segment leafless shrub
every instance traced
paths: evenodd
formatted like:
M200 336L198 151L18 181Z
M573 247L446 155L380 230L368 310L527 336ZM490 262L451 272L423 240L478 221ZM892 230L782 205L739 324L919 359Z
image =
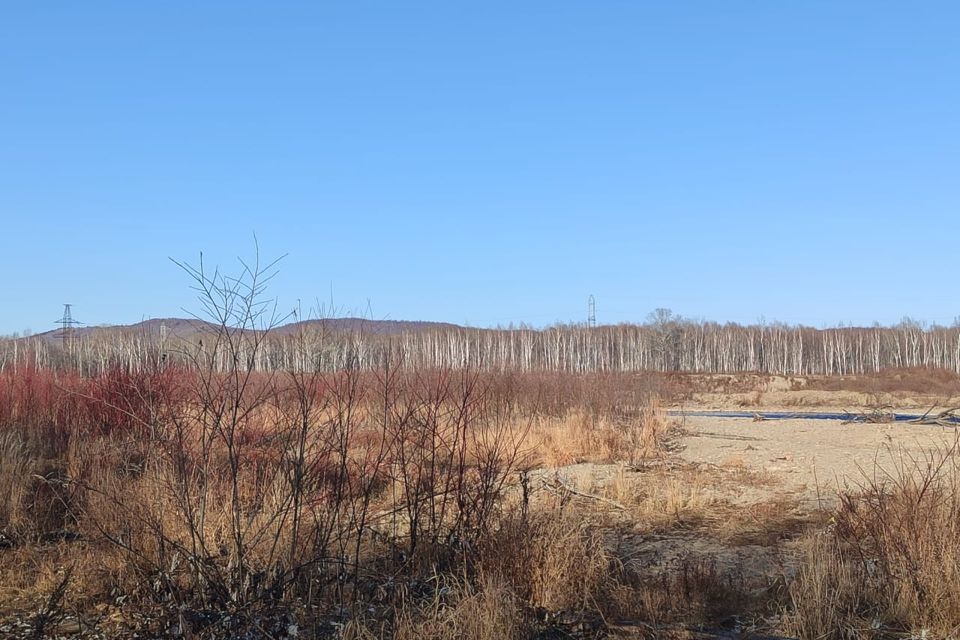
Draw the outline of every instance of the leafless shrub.
M58 483L64 492L80 492L71 512L91 537L105 539L124 553L137 579L132 591L172 612L167 625L185 632L218 622L183 620L183 610L232 612L223 634L265 625L264 618L299 602L349 607L380 579L474 571L477 547L499 515L503 492L522 460L526 432L511 406L491 390L490 380L474 369L411 369L389 361L373 374L353 365L332 373L303 359L288 371L261 370L257 365L277 317L263 293L274 267L253 262L236 277L182 265L193 278L205 312L219 328L195 344L182 345L176 372L185 384L153 395L136 380L122 380L102 393L76 392L76 396L96 402L127 428L85 431L72 445L64 464L70 475ZM462 608L483 598L465 591Z

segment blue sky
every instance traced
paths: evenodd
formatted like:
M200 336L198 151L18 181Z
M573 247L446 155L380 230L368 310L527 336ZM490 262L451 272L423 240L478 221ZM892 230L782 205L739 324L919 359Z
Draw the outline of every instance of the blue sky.
M905 315L948 324L958 315L955 249L960 225L960 46L956 40L960 6L952 2L550 2L135 2L7 3L0 11L0 264L5 275L0 332L50 329L67 301L86 323L126 323L195 309L188 280L167 258L225 263L252 253L254 232L265 256L288 254L272 292L285 307L331 296L339 309L380 318L441 320L481 326L583 320L591 292L600 323L643 320L657 306L691 317L747 322L761 318L808 324L895 322Z

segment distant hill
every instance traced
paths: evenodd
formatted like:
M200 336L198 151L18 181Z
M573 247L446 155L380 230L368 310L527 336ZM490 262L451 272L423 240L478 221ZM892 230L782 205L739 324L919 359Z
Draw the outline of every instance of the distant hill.
M456 329L461 327L455 324L425 321L374 320L352 317L344 317L342 318L320 319L309 320L287 324L275 329L274 333L284 335L296 333L303 327L314 327L330 331L346 331L377 335L390 335L442 329Z
M440 329L457 329L462 327L456 324L424 321L374 320L355 317L343 317L339 318L315 319L289 323L272 328L271 334L282 336L294 335L304 328L319 329L336 332L358 332L370 335L392 335ZM217 325L206 321L186 318L157 318L129 325L87 326L74 328L74 336L81 338L111 333L140 334L159 336L163 326L169 337L188 338L197 334L213 331ZM52 341L60 339L60 330L56 329L35 335L31 337Z

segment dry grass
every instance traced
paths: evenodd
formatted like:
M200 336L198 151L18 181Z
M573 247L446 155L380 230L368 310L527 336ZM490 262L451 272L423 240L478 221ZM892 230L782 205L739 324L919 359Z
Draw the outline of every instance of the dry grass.
M665 390L669 389L673 397L689 399L698 394L719 394L727 396L739 396L749 400L754 393L777 390L799 392L804 391L823 391L846 392L861 394L884 394L888 397L907 397L913 395L949 397L960 396L960 374L944 369L916 367L912 368L889 368L877 373L858 375L843 375L775 376L767 374L748 373L728 374L674 373L665 374L658 387Z
M812 535L803 542L796 579L790 589L790 607L784 622L786 631L800 638L825 640L870 637L876 625L870 614L869 602L875 597L865 592L865 584L861 578L861 568L858 561L849 557L836 539L829 535Z
M576 409L559 417L541 416L534 418L529 427L527 449L534 453L536 465L556 468L587 461L594 462L624 462L631 464L662 455L664 442L669 426L665 411L656 399L650 399L649 404L627 414L600 414L582 409Z
M745 408L761 407L763 403L763 391L757 390L741 397L736 403L738 407Z
M81 613L87 621L154 616L140 635L168 633L180 611L252 609L247 632L278 612L318 634L331 620L342 621L348 638L527 638L559 630L568 618L589 626L627 620L648 637L665 637L669 629L728 624L781 606L785 630L803 638L877 637L876 628L949 637L960 625L960 470L953 450L914 460L902 456L893 473L868 478L861 490L844 496L829 528L804 540L789 588L744 577L744 567L725 563L747 545L772 553L819 519L799 511L795 498L775 492L776 479L748 468L732 457L721 465L678 465L664 453L669 421L649 387L621 378L470 377L449 372L418 372L380 381L373 375L334 375L300 398L281 389L262 404L251 403L229 438L217 433L202 407L185 401L184 391L165 376L59 379L34 371L26 382L0 372L0 529L15 545L0 551L0 616L36 614L73 569L58 606ZM581 460L610 475L579 490L604 500L541 490L523 500L517 476L532 467L560 467ZM667 564L637 562L636 544L663 539L682 552ZM242 633L224 622L191 631L217 639ZM308 426L302 441L295 438L298 417ZM255 391L271 390L269 381L257 380ZM304 397L318 402L297 413ZM306 451L298 468L295 447ZM290 524L296 502L299 526ZM293 483L300 472L309 482Z
M78 541L70 542L61 541L43 544L22 545L0 552L0 620L9 615L35 612L42 607L68 570L73 570L62 603L64 609L92 614L96 611L105 611L111 602L111 590L130 583L130 568L123 554L111 545L93 542Z
M803 637L841 638L874 636L872 629L923 634L941 638L954 637L960 626L960 472L955 447L914 458L902 453L896 454L891 472L875 471L857 492L843 495L832 526L806 543L806 553L798 578L790 590L794 608L788 618L790 628Z
M466 640L518 640L530 636L530 622L513 591L501 584L489 579L483 579L476 585L451 579L426 602L406 601L399 606L395 619L388 624L380 621L358 618L347 623L342 633L343 640L371 640L388 637L404 640L446 640L452 638L462 638Z
M717 492L711 490L711 478L703 471L693 468L666 470L662 469L638 474L624 469L619 469L604 488L604 495L629 508L631 518L642 530L652 533L660 533L671 530L693 528L720 516L719 511L724 505L724 501Z
M636 609L633 603L635 592L604 537L601 523L589 513L555 503L541 504L529 512L511 509L498 523L496 528L481 542L474 580L436 575L430 579L436 586L427 597L416 597L407 591L399 594L394 608L377 617L368 616L352 621L345 630L346 638L475 638L480 639L533 637L558 614L570 614L579 619Z
M525 515L514 513L504 519L498 529L487 542L481 556L482 572L506 583L531 606L548 610L596 610L615 581L615 559L606 547L598 521L585 512L553 506Z
M751 470L733 459L721 466L695 465L658 466L641 471L620 467L598 490L606 497L628 508L630 519L635 529L653 534L695 530L722 540L742 544L775 540L795 533L807 519L798 514L796 500L790 496L778 495L771 501L767 496L778 481L768 473ZM748 500L751 491L755 492L757 498Z
M852 391L867 394L893 394L901 396L913 394L948 397L960 395L960 374L943 369L917 367L913 368L886 369L876 374L837 376L809 376L803 381L806 389Z
M665 428L664 414L656 405L632 405L640 395L620 393L619 379L582 381L554 376L547 382L550 411L543 410L543 381L521 381L515 389L499 378L460 372L408 372L385 375L337 374L288 386L286 378L254 377L238 386L219 374L177 385L169 373L83 379L39 371L20 378L0 372L0 528L16 545L0 552L0 591L6 615L34 612L65 584L57 603L96 619L103 610L126 616L140 610L156 618L140 632L164 633L180 624L178 611L247 609L229 624L259 626L278 609L315 621L331 610L375 608L356 620L350 633L415 637L526 637L538 610L596 611L616 591L615 566L597 526L558 506L519 515L504 500L517 469L526 464L524 449L541 451L550 440L558 455L632 461L655 453ZM213 638L243 632L214 621L203 633ZM385 589L393 595L382 601L373 596ZM538 389L533 400L523 390Z
M21 435L14 431L0 432L0 494L0 531L10 535L23 530L29 527L29 516L27 505L35 461Z

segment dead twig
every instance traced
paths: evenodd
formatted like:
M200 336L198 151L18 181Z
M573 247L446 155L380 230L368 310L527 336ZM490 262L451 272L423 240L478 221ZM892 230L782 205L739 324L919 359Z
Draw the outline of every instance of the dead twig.
M554 493L563 493L601 502L622 511L626 511L627 507L613 500L597 495L576 490L565 483L557 477L550 480L543 478L542 483L543 488Z
M45 637L50 626L59 622L64 617L62 603L72 578L74 567L70 566L65 570L64 575L50 594L46 602L33 618L32 623L34 638L40 638Z

